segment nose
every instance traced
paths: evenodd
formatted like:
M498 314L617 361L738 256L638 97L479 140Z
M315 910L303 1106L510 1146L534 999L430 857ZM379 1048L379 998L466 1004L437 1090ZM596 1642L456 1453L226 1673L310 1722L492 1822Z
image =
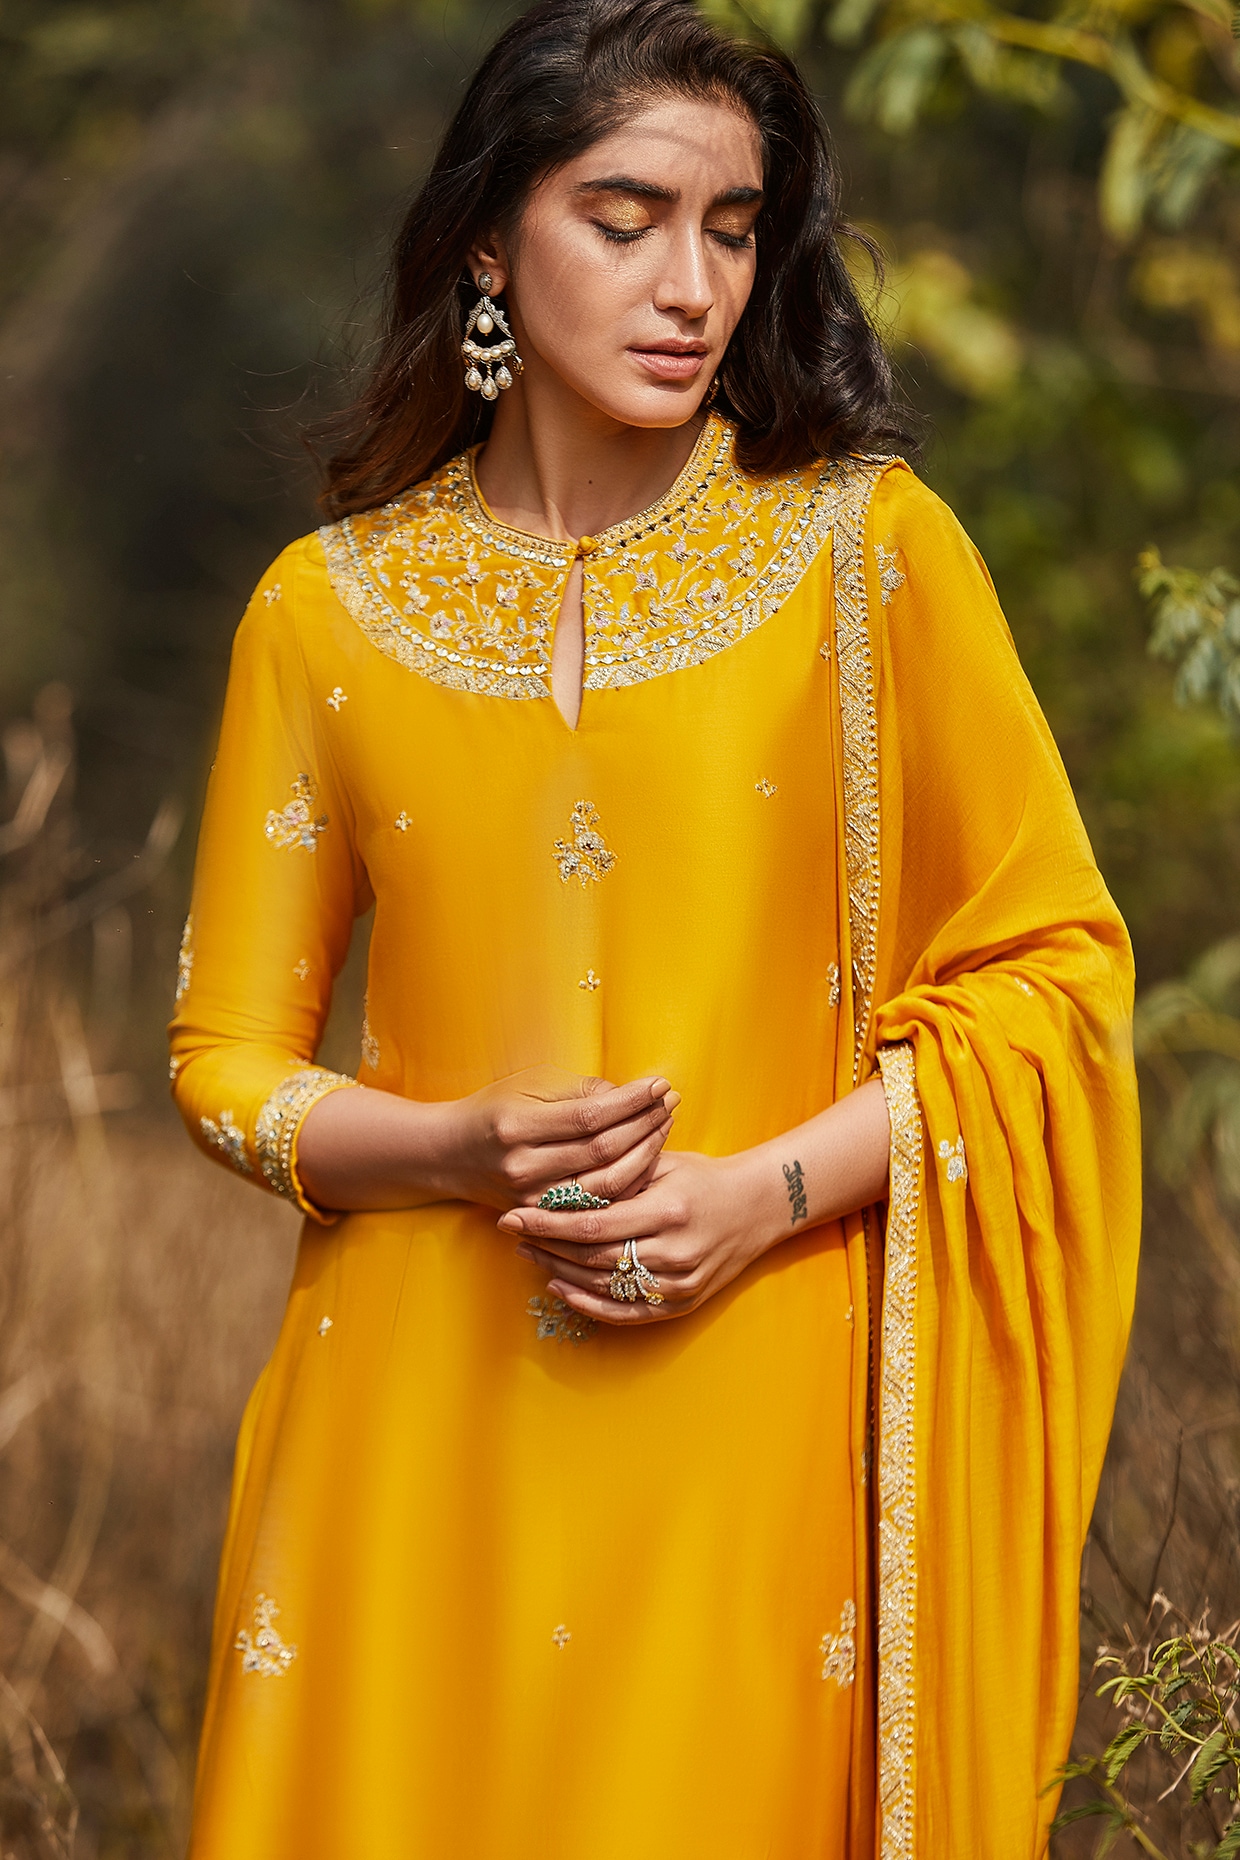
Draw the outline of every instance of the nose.
M654 293L654 305L661 310L678 312L689 320L698 320L705 316L713 305L714 296L709 275L706 249L700 227L688 226L680 229L666 247L666 264Z

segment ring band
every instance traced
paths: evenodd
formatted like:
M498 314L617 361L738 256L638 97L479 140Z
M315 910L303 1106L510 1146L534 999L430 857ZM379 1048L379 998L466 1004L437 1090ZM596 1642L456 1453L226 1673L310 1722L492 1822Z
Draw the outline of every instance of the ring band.
M575 1178L569 1184L555 1186L547 1190L540 1198L536 1206L547 1211L592 1211L607 1208L610 1204L607 1199L598 1197L583 1189Z
M638 1259L635 1240L627 1240L614 1266L609 1284L609 1295L618 1302L635 1302L639 1292L647 1304L656 1305L664 1302L658 1280Z

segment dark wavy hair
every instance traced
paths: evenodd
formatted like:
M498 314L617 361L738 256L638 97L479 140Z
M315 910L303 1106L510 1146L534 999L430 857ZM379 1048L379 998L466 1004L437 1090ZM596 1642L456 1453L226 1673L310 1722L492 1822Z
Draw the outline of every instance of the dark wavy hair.
M737 424L737 462L751 474L767 474L858 451L889 451L908 437L888 361L842 260L841 240L860 239L877 266L879 253L841 219L839 175L824 126L795 64L775 50L729 39L705 20L691 0L542 0L510 25L482 62L396 238L388 279L386 311L372 372L357 401L337 425L321 503L334 518L384 503L488 433L494 408L464 388L460 345L475 287L465 262L472 245L491 227L514 231L534 184L621 124L643 98L672 94L738 105L759 128L766 196L755 226L757 257L754 287L719 371L716 407Z

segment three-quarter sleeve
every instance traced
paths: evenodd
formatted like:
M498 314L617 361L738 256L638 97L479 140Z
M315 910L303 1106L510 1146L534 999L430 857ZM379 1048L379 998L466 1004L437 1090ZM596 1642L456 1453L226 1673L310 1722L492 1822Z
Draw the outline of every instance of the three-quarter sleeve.
M173 1094L192 1136L210 1156L324 1220L301 1193L296 1166L296 1138L307 1111L326 1093L357 1082L313 1064L330 1003L333 980L347 954L354 918L370 903L366 874L357 854L350 809L315 712L300 629L307 619L308 540L288 548L262 579L243 617L233 650L217 756L210 777L197 854L191 908L181 946L171 1038Z

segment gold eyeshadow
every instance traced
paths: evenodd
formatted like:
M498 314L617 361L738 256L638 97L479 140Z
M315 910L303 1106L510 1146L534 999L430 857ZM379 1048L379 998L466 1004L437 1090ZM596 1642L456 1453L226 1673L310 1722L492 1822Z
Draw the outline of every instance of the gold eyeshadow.
M639 200L611 196L597 209L598 217L612 230L626 232L644 230L651 222L648 207Z
M727 209L717 209L711 214L706 230L730 237L745 238L752 232L756 216L754 208L748 205Z

